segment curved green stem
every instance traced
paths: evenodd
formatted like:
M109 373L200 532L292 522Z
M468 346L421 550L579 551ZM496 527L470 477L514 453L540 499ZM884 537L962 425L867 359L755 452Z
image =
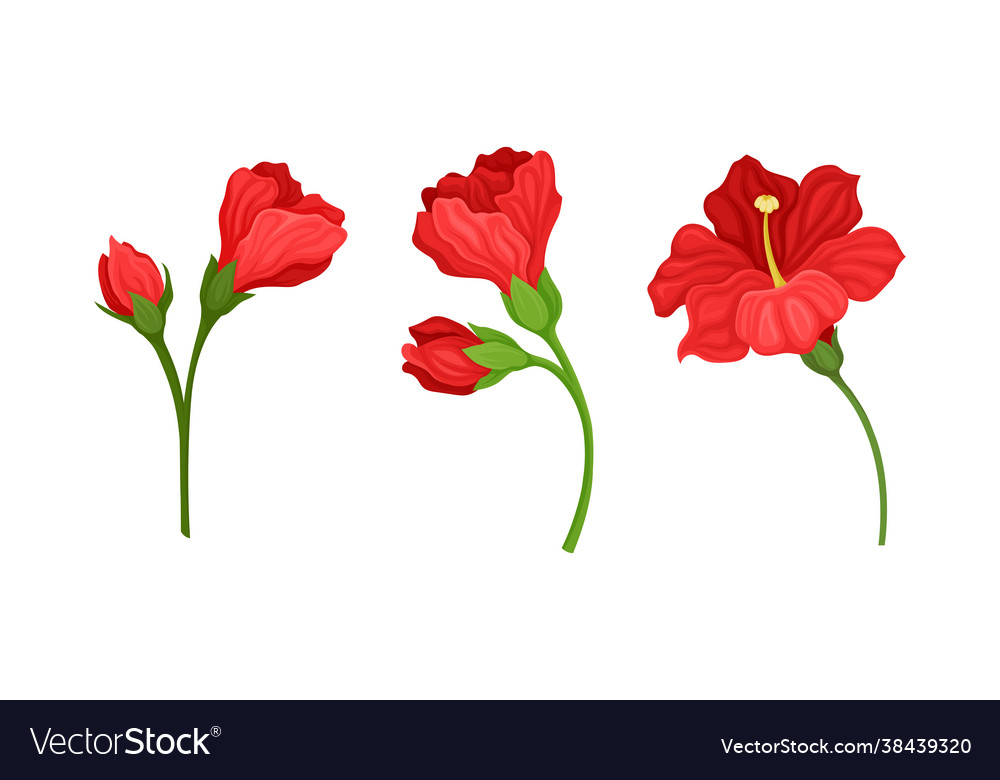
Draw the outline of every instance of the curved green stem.
M188 428L188 413L176 368L169 351L166 346L161 332L157 337L147 337L157 354L159 358L168 382L173 400L178 424L180 449L181 453L180 472L180 480L182 532L185 536L189 536L187 506L187 450Z
M534 358L536 364L549 370L560 379L569 392L575 403L582 422L584 441L584 469L581 491L576 511L570 528L562 548L569 553L574 552L581 533L589 506L593 480L593 466L594 446L592 422L587 404L577 376L567 355L552 327L543 337L559 361L559 366L541 358Z
M830 377L833 382L845 395L855 410L865 430L871 446L876 466L880 495L880 517L879 546L885 545L887 524L887 501L886 482L882 458L879 446L869 418L854 393L838 373Z
M209 334L217 319L207 318L203 314L194 346L187 376L186 387L183 398L183 410L178 412L179 441L180 445L180 481L181 503L181 533L186 537L190 538L189 483L189 458L191 403L195 373L202 350Z

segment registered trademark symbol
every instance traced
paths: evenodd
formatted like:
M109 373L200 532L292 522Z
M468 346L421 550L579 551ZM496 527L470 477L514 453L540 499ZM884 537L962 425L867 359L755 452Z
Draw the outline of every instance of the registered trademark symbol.
M221 728L217 726L213 726L212 728L211 726L211 734L213 737L217 737L221 735Z

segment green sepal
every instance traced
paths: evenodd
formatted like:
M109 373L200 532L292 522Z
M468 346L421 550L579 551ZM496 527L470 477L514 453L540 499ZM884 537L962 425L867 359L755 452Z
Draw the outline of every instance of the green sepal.
M838 329L835 327L830 345L819 339L812 351L800 356L804 364L814 372L829 377L837 376L844 361L844 354L839 344Z
M163 315L155 303L134 292L130 292L129 295L132 301L133 307L132 323L136 329L145 336L155 336L163 332L165 323Z
M500 331L489 328L468 323L471 330L484 342L496 342L520 349L520 347L514 339L508 335Z
M490 369L511 370L525 367L528 363L528 355L518 347L496 342L488 342L473 346L463 349L464 354L478 365Z
M513 318L515 322L530 331L539 333L546 329L550 321L550 313L545 300L541 294L528 283L516 276L512 276L511 283L511 300L514 312Z
M550 324L555 324L560 318L562 311L562 300L561 293L555 285L547 268L545 268L540 275L538 285L538 292L545 301L550 315Z
M221 317L231 312L241 303L255 296L253 293L234 293L230 302L220 314Z
M235 261L229 263L220 269L213 279L209 282L205 298L205 305L208 310L221 316L232 308L231 304L235 295L234 289L236 265Z
M97 307L108 315L116 319L129 325L133 325L133 318L130 316L121 315L112 311L99 303L95 302Z
M165 281L164 286L164 290L159 300L156 305L161 314L165 318L174 296L173 292L171 279L169 271L164 264Z
M512 370L491 370L489 374L480 379L475 385L474 390L476 391L488 388L498 383L509 374L512 373Z
M506 311L511 320L520 325L513 302L510 296L501 292L502 300Z
M212 280L214 280L218 274L219 270L217 259L212 255L204 273L202 284L200 290L200 298L203 309L207 304L207 293Z

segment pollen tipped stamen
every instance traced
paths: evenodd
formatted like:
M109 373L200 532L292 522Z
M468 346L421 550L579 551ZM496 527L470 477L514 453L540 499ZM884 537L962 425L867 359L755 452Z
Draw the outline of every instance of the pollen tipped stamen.
M754 207L764 214L763 227L763 235L766 258L773 282L776 288L783 286L786 282L779 273L770 242L768 223L768 216L779 208L779 203L777 198L771 195L759 195L754 202Z

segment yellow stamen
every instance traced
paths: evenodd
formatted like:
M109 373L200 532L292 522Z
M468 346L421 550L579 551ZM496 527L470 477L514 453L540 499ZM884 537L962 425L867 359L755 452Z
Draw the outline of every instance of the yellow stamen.
M768 218L771 213L779 208L779 203L776 197L769 195L762 195L757 197L754 203L754 207L764 214L763 227L763 235L766 257L768 265L774 284L776 288L780 287L786 284L785 280L781 277L776 264L770 242L768 224Z

